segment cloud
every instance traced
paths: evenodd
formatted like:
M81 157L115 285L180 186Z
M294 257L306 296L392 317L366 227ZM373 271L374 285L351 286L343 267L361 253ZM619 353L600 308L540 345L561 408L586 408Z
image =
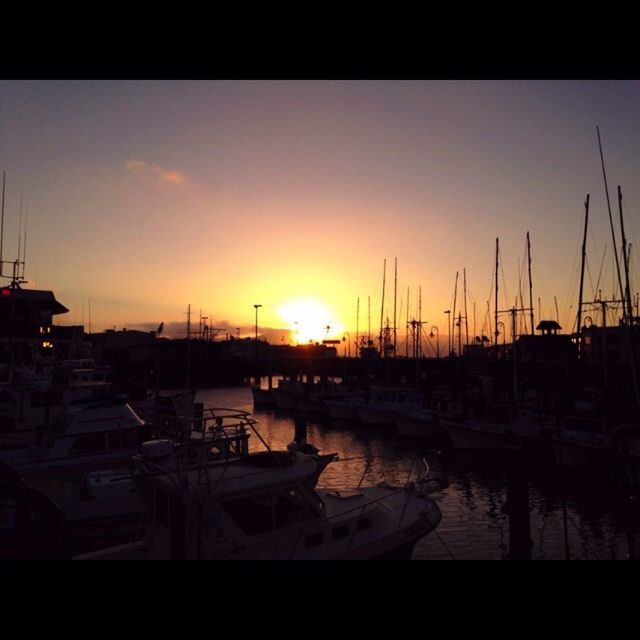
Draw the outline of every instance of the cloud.
M142 176L157 176L159 184L171 184L179 186L183 185L186 179L185 175L181 172L163 167L159 165L152 165L144 161L137 159L129 159L124 164L125 169L132 174Z
M180 172L173 170L164 169L159 166L155 166L151 168L159 177L161 182L166 182L179 185L183 184L185 180L185 176Z

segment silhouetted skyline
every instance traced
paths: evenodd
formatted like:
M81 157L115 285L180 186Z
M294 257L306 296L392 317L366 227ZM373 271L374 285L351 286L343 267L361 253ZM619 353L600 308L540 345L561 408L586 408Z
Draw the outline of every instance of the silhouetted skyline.
M407 286L411 289L410 316L417 316L418 287L422 286L422 318L445 334L456 274L466 268L469 314L476 302L477 330L480 334L493 279L495 237L499 237L506 288L500 291L501 307L512 306L519 291L526 231L531 233L534 298L547 318L558 316L564 331L571 331L575 316L585 194L590 193L589 276L585 282L585 299L591 298L598 279L604 296L615 292L611 244L596 132L600 126L614 215L617 224L616 185L622 185L627 237L632 246L633 290L638 282L636 217L640 200L637 184L640 143L640 83L632 81L0 81L0 169L7 171L4 260L16 257L21 196L23 224L28 215L27 285L53 289L70 312L58 322L89 324L89 299L93 329L186 321L187 304L192 304L192 327L200 310L217 326L251 327L257 302L261 326L297 330L282 308L309 299L325 308L314 312L320 326L356 335L356 299L360 298L360 333L367 327L367 300L370 296L372 334L379 330L383 259L387 260L386 316L393 317L393 260L398 256L398 327L405 327Z

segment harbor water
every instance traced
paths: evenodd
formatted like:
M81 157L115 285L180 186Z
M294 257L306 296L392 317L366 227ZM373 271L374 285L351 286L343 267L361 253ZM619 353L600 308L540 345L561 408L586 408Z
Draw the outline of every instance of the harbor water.
M508 557L510 537L507 464L505 452L455 452L445 439L398 438L393 427L371 427L307 416L307 441L325 453L337 453L340 460L329 465L320 478L319 486L336 488L364 486L384 480L400 484L424 476L426 459L430 467L430 476L444 480L448 486L432 495L442 511L442 521L436 530L418 543L411 558L416 560L500 560ZM551 452L541 449L527 455L531 550L532 560L619 560L628 558L628 538L614 475L609 471L559 471L555 466ZM200 389L195 398L206 406L227 407L251 412L257 421L257 429L270 448L283 450L294 438L294 414L255 408L250 387ZM257 437L251 436L251 451L265 449Z

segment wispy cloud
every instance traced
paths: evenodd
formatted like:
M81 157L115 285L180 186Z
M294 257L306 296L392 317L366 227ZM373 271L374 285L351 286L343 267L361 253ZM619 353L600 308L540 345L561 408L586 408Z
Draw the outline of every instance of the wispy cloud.
M185 175L181 172L163 167L159 165L153 165L145 161L137 159L129 159L124 164L125 169L132 174L142 176L157 176L159 184L171 184L180 186L184 184L186 179Z

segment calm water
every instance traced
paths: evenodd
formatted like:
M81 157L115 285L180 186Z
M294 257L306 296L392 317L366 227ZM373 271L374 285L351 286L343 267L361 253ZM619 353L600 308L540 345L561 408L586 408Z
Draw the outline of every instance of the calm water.
M308 419L307 439L324 453L337 452L343 461L330 464L319 480L321 486L356 487L366 470L363 486L383 480L401 483L424 474L421 458L428 450L439 449L443 452L431 461L431 475L448 480L449 487L434 495L442 512L442 521L436 530L417 544L412 559L500 560L509 550L509 516L504 511L507 495L507 477L504 453L452 452L445 441L398 438L393 430L317 420ZM595 475L590 472L557 472L550 454L540 451L528 459L530 522L533 559L565 560L567 545L571 559L626 559L628 551L626 531L619 509L614 480L605 473ZM293 440L294 426L292 416L269 410L254 409L250 387L199 390L197 400L208 406L228 407L252 412L258 422L257 429L272 449L283 449ZM253 451L264 448L254 436L251 447ZM367 458L374 460L367 471Z

